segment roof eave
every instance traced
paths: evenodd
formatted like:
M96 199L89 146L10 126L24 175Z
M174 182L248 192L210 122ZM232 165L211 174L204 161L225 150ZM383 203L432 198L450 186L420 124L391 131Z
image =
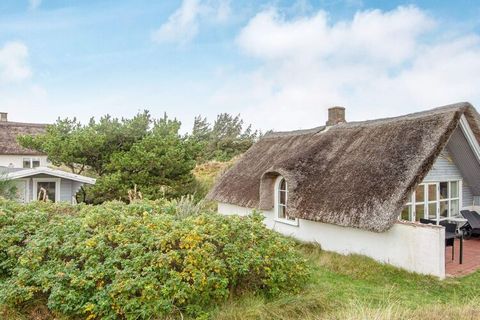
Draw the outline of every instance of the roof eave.
M27 169L19 171L13 172L7 174L7 179L18 179L40 174L45 174L50 175L61 178L67 179L92 185L96 183L96 179L84 176L53 169L46 167L36 167L38 168Z

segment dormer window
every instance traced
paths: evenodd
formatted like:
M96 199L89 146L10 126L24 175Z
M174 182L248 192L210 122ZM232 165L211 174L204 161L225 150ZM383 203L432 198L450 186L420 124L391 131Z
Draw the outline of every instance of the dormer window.
M288 187L285 178L278 176L275 186L275 220L279 222L290 224L298 226L298 219L288 216Z

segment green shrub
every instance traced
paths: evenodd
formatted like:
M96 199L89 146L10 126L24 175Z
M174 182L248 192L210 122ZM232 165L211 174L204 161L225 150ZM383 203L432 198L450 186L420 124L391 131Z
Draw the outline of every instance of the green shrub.
M185 207L178 211L176 202L162 201L151 202L143 201L127 205L114 201L100 206L71 206L39 203L23 206L9 202L0 202L0 279L0 304L18 306L44 295L50 310L71 316L78 316L90 319L144 319L159 318L179 312L197 317L232 294L249 291L271 296L284 292L298 291L308 279L305 260L295 253L293 242L265 228L260 215L244 218L223 216L209 212L189 215L185 215Z

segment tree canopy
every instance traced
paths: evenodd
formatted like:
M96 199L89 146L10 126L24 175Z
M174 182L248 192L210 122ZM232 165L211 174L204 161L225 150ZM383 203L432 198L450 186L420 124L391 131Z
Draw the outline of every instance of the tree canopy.
M48 159L56 166L66 166L74 173L81 174L87 167L100 177L105 173L113 155L119 152L127 151L137 142L143 139L148 133L152 120L148 111L144 111L131 119L119 119L106 115L97 122L92 118L87 125L83 125L76 119L58 119L54 125L47 126L46 133L41 135L19 137L20 144L25 147L43 152L48 155Z
M243 121L239 115L235 116L225 113L218 115L212 126L207 120L201 116L195 117L192 133L192 137L202 145L202 151L199 156L200 161L216 160L223 161L227 161L238 155L244 153L262 134L258 131L252 131L251 125L245 126Z
M197 161L219 160L226 161L246 151L260 135L257 131L252 132L251 125L244 128L244 124L239 115L220 114L211 126L206 118L196 117L192 134L180 134L181 123L175 119L169 119L166 114L162 119L153 119L148 111L144 111L129 119L120 119L105 115L97 121L93 118L84 126L75 118L58 119L55 124L47 126L46 132L40 135L19 137L19 141L22 146L45 153L53 165L66 168L77 174L87 174L97 178L97 184L83 189L83 197L77 200L93 203L99 203L109 200L117 199L128 201L131 190L135 189L146 199L154 199L162 197L174 197L205 191L196 181L192 172Z

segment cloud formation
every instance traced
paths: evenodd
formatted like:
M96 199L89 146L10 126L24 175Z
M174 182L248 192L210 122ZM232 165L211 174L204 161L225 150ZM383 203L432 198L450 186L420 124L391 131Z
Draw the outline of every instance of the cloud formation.
M14 82L18 82L29 78L32 73L30 68L28 64L28 48L24 43L17 41L14 42L9 42L5 43L3 47L0 47L0 82L9 83Z
M158 43L173 43L184 44L189 42L196 37L199 31L201 19L207 19L216 22L225 22L230 14L230 9L229 2L225 0L206 1L194 0L183 0L181 5L173 14L169 16L168 20L152 33L152 40Z
M272 128L279 130L311 127L323 124L326 117L326 110L329 106L340 105L347 107L347 117L356 120L396 115L463 100L480 103L480 91L475 87L480 81L480 37L476 34L446 34L440 23L416 7L408 6L389 11L371 10L359 11L350 19L332 23L327 12L319 10L312 15L302 15L288 19L273 7L260 12L249 20L236 39L238 46L243 53L258 60L259 66L220 88L212 99L215 104L236 104L247 120L265 129Z

